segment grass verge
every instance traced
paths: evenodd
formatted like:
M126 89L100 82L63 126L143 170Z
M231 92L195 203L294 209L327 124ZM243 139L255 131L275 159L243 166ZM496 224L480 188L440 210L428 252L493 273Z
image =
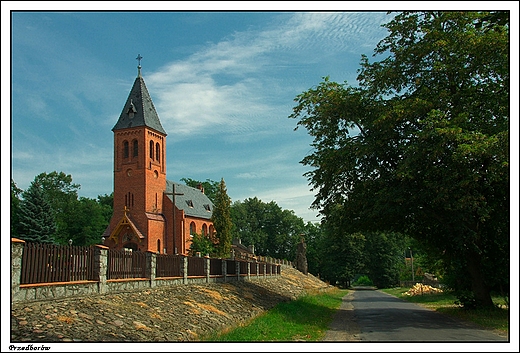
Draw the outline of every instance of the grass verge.
M254 319L246 325L237 327L227 332L220 334L215 334L202 339L203 341L224 342L243 342L274 341L278 342L301 341L320 341L328 330L334 314L341 304L341 298L346 295L348 291L335 288L329 291L315 295L306 295L294 301L280 303L270 310Z
M382 289L381 291L397 297L417 304L462 320L474 323L482 327L489 329L497 330L504 334L508 334L509 320L509 310L504 308L480 309L465 309L454 303L457 299L454 295L448 292L410 296L404 294L410 288L393 288L391 289ZM501 305L505 304L502 298L493 296L493 300L496 305Z

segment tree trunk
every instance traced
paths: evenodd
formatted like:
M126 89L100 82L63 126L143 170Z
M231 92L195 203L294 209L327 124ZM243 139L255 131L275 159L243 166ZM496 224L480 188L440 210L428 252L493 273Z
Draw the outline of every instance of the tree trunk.
M492 301L490 288L486 285L485 280L482 274L480 256L474 252L469 251L466 256L467 258L467 268L469 273L471 277L472 289L476 302L477 306L482 307L493 307L494 305L493 301Z

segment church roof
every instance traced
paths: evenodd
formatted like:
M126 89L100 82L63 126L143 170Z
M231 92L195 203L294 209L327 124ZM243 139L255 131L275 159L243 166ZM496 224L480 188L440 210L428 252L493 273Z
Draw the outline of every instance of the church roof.
M142 126L150 128L162 134L167 135L161 124L159 117L154 106L153 102L142 77L139 70L138 76L135 80L132 88L120 116L112 131Z
M167 193L173 193L173 186L175 186L175 204L177 208L184 211L186 215L206 219L210 219L212 215L214 205L208 197L199 189L167 180L166 183L166 192L169 199L172 200L172 195Z

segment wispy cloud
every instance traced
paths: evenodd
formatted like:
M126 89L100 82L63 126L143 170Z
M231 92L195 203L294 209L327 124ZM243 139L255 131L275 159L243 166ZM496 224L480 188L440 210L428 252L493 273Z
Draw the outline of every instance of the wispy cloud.
M279 77L280 71L295 70L294 75L305 73L305 64L318 63L334 53L351 49L359 54L359 47L371 42L365 37L382 33L376 29L367 34L365 28L374 25L374 21L383 20L365 14L345 13L296 13L291 15L283 16L284 22L273 24L266 30L236 33L230 38L201 50L182 61L173 62L146 77L148 86L153 87L156 105L166 130L175 130L177 134L185 135L223 133L231 134L254 129L258 131L268 127L281 116L287 117L289 105L300 87L290 87L291 82L280 82Z

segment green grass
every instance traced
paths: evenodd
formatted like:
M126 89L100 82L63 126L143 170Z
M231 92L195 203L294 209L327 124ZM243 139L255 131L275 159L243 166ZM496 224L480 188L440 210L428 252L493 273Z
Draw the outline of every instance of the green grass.
M237 327L228 332L221 334L215 334L202 339L203 341L226 342L246 342L269 341L285 342L294 341L320 341L328 330L334 314L341 304L341 298L349 292L345 290L334 289L325 293L314 295L307 295L293 301L280 303L270 310L254 319L246 325Z
M509 314L509 310L503 307L505 303L502 297L493 297L493 300L496 305L501 305L501 308L483 309L465 309L455 304L457 298L449 292L413 296L403 295L410 288L393 288L391 289L382 289L382 291L397 297L417 304L462 320L474 323L485 328L497 330L506 333L508 332Z

